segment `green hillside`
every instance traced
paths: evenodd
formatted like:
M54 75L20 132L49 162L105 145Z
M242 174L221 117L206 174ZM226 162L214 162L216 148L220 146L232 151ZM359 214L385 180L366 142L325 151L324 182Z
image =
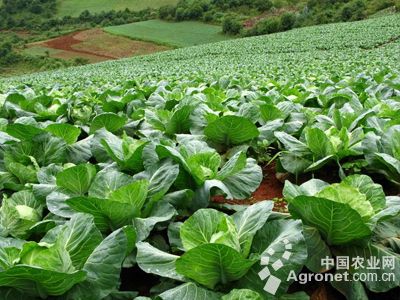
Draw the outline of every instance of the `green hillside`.
M61 17L66 16L71 16L75 17L81 15L79 14L85 10L87 10L92 13L98 13L104 11L117 10L124 10L127 8L134 11L139 11L148 8L158 8L164 5L172 5L176 4L179 0L153 0L149 1L137 0L88 0L84 1L76 0L59 0L57 8L57 15Z
M320 69L326 69L331 74L362 71L366 66L371 69L375 67L398 66L400 42L398 38L400 34L400 14L396 15L349 23L336 23L296 29L290 31L262 36L239 39L175 50L147 56L108 62L53 72L49 72L19 77L10 80L19 82L32 81L62 80L68 82L90 77L94 80L124 80L129 78L141 76L149 77L155 80L164 76L177 76L181 78L189 74L200 73L207 77L228 74L234 74L246 77L258 74L266 74L270 76L284 77L308 71L313 74L323 75Z
M198 22L190 22L190 21L175 23L156 20L146 21L116 26L106 27L105 30L110 33L126 36L131 38L159 43L177 47L184 47L221 41L230 39L230 37L222 34L222 27Z

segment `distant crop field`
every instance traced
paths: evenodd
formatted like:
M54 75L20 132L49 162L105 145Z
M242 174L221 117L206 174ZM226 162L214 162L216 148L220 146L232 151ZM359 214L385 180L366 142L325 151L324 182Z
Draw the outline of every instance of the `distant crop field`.
M230 37L222 34L222 30L220 26L218 26L191 21L175 23L156 20L151 20L140 22L115 26L106 27L104 30L110 33L126 36L131 38L154 42L177 47L185 47L214 42L230 39Z
M123 10L127 8L137 11L148 8L156 8L160 7L164 5L175 4L179 1L175 0L152 0L148 1L144 0L88 0L84 1L76 0L59 0L58 9L57 15L61 17L66 16L79 16L80 13L85 10L88 10L93 13L98 13L102 11L119 10Z

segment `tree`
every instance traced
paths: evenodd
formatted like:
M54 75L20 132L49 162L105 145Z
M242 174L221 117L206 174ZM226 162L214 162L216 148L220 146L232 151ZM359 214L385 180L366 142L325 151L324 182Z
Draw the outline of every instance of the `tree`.
M180 7L176 9L175 18L177 21L181 21L185 19L185 9L182 7Z
M174 6L170 5L167 5L160 7L158 13L160 19L169 19L174 18L172 17L176 15L175 14L176 10Z
M343 6L341 13L341 17L343 21L347 21L358 20L363 19L365 16L366 3L362 0L354 0L350 2Z
M198 4L192 4L194 5L188 8L187 8L185 12L186 18L191 19L197 19L201 17L203 13L203 8Z

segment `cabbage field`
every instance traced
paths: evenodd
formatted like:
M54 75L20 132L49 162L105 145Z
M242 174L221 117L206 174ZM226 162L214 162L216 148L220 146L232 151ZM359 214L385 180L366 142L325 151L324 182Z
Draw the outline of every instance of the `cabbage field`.
M400 286L400 14L357 22L309 27L272 35L233 40L99 64L0 80L0 299L94 299L230 300L237 299L320 299L398 299ZM281 185L280 196L262 199L255 197L260 187L278 178ZM306 282L298 281L305 275L311 278ZM324 292L327 298L314 298ZM344 280L345 274L355 280Z

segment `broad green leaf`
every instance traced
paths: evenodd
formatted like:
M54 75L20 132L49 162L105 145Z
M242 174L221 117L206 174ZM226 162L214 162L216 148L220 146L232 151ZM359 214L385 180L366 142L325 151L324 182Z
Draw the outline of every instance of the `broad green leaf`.
M121 151L122 145L122 141L120 138L103 128L98 130L94 133L93 137L90 142L91 151L98 162L107 162L110 160L110 156L115 156L115 159L122 160L123 158ZM107 149L112 151L108 153Z
M13 123L15 124L11 124L7 125L7 127L6 132L10 135L23 141L26 140L30 140L34 138L36 136L45 132L45 131L39 128L35 127L31 125L22 124L18 123Z
M13 267L19 260L21 249L14 247L1 247L0 250L0 272L4 270L6 270Z
M17 177L20 183L23 184L29 183L33 183L37 182L37 170L32 166L26 166L20 163L14 162L9 162L11 163L6 163L6 167L10 173L11 173L16 177Z
M334 157L333 155L329 155L319 160L314 162L310 165L303 171L307 172L311 172L320 169L328 163L331 162Z
M272 121L278 119L284 119L285 117L283 113L275 106L270 104L265 104L267 105L261 105L260 108L261 115L263 120L267 122L270 121Z
M247 289L233 289L229 294L222 296L221 300L263 300L263 299L260 294L254 291Z
M122 141L118 138L112 134L106 131L96 132L96 137L103 136L106 138L100 140L100 143L104 148L107 153L123 170L140 171L143 169L143 165L142 156L144 148L148 143L144 141L139 140L135 140L127 136L124 136ZM97 155L101 155L101 151L97 149Z
M317 228L325 240L330 245L340 245L365 238L369 237L371 235L371 231L362 218L359 213L352 208L347 204L316 197L304 196L298 196L289 202L289 210L295 218L300 218L304 224Z
M226 145L228 146L240 144L250 140L258 136L259 132L254 124L246 118L237 116L224 116L209 124L208 124L204 130L204 134L211 140L217 143Z
M101 299L118 290L120 279L120 274L123 262L127 254L131 252L134 244L135 234L133 228L128 226L115 231L105 238L94 250L87 260L83 268L87 275L86 280L83 282L77 285L68 293L67 298L70 300L75 299L96 300Z
M220 190L225 194L228 199L233 199L233 197L231 193L225 185L221 181L217 180L206 180L202 186L198 188L195 192L195 195L193 201L193 209L196 209L208 207L210 199L212 189L216 188Z
M240 106L239 110L236 115L244 117L250 120L251 122L256 123L259 119L261 114L260 113L260 107L251 103L245 103Z
M317 179L312 179L304 183L299 186L293 184L288 180L285 181L285 183L283 191L283 195L286 200L289 201L295 198L295 197L303 195L308 196L314 196L323 189L328 186L329 186L329 184L321 180Z
M40 221L42 217L43 203L35 198L31 191L24 190L13 194L10 198L3 196L2 206L0 208L0 236L6 236L10 235L14 237L23 238L27 238L29 235L29 229L36 223Z
M174 112L171 118L167 124L166 123L165 132L168 134L189 133L190 127L191 125L190 116L195 106L191 105L184 105Z
M132 177L128 175L121 172L115 170L105 169L99 172L98 172L91 185L89 189L88 194L90 197L101 198L105 199L110 197L111 193L121 187L129 184L133 182Z
M187 158L186 162L189 168L190 173L194 178L197 184L202 184L205 180L215 178L220 164L221 163L221 159L218 153L214 152L204 152L202 153L198 153L191 156Z
M68 168L61 172L57 174L56 178L56 182L58 186L62 187L73 193L77 195L83 195L87 193L96 174L96 169L94 165L88 164L83 164Z
M53 135L57 137L61 138L68 144L74 144L77 140L81 132L81 130L77 127L69 124L59 123L55 123L48 126L47 126L45 130L49 132Z
M294 152L289 152L285 151L280 153L282 154L279 156L279 160L284 169L289 172L293 174L297 175L304 172L308 167L312 165L312 161L308 158L303 155L304 154L299 155Z
M219 211L212 209L200 209L184 222L180 228L180 236L184 247L186 251L204 244L215 243L224 244L240 251L239 235L235 226L232 218Z
M158 145L156 150L160 158L170 157L175 161L182 165L182 166L194 179L198 185L203 184L205 180L215 178L219 167L221 163L221 157L216 151L208 146L205 142L195 140L183 141L185 145L181 145L179 152L176 148Z
M224 184L229 190L232 196L236 199L245 199L250 197L251 193L255 191L258 188L262 181L263 176L261 167L257 164L256 160L251 158L247 158L245 167L241 171L231 175L222 180Z
M75 214L71 219L63 225L56 227L48 232L41 242L51 243L55 243L56 241L65 248L69 254L73 266L77 269L81 269L92 252L101 242L103 238L101 234L94 224L93 217L87 214Z
M316 194L316 197L324 198L340 203L348 204L352 209L358 212L361 217L365 220L367 220L371 218L374 212L371 203L367 200L366 195L361 193L358 189L343 182L339 184L333 184L326 187L322 190Z
M153 208L154 205L166 194L173 184L177 178L179 173L179 165L175 164L169 160L164 160L159 163L155 165L149 170L144 171L142 174L138 174L133 178L137 179L141 179L146 178L149 182L147 198L149 201L145 204L144 211L144 216L147 216Z
M321 264L322 259L328 257L332 257L330 249L322 239L319 232L316 228L304 225L303 228L303 233L305 240L307 248L308 256L307 260L305 264L307 268L311 271L315 273L319 273L329 271L324 268Z
M384 153L375 153L375 155L378 161L386 167L386 171L388 176L390 180L397 182L400 182L400 161L396 159L388 154Z
M360 281L346 281L342 280L340 281L332 281L331 283L333 287L343 294L346 298L346 299L353 300L367 300L369 299L363 285Z
M286 150L294 153L298 155L300 154L305 155L310 154L310 151L306 144L298 140L294 137L284 132L275 132L275 135L278 140L284 145L285 149Z
M237 251L223 244L204 244L194 248L193 248L181 256L176 262L176 268L177 272L211 289L213 289L217 283L225 284L231 281L237 280L247 273L247 272L256 261L243 258Z
M232 216L236 226L239 238L240 245L241 251L244 257L248 256L253 239L253 238L257 231L263 227L268 218L272 211L273 205L273 201L263 201L257 203L250 206L244 210L237 212Z
M372 222L375 223L379 221L387 220L397 216L400 214L400 197L396 196L388 196L390 197L386 197L386 204L385 208L378 213L372 218Z
M122 117L114 113L103 113L98 115L93 119L91 124L90 131L92 133L96 132L97 130L103 128L103 127L109 131L112 132L118 131L120 129L125 125L126 119L125 117Z
M96 225L102 232L106 232L110 229L115 229L131 223L137 212L134 210L130 204L113 201L106 199L102 199L90 197L74 197L76 198L71 198L66 201L69 206L73 209L78 212L87 213L94 217L94 221Z
M358 274L359 278L365 278L364 284L369 290L377 293L381 292L385 292L400 285L400 255L380 244L374 244L370 243L366 247L354 246L347 246L337 250L338 255L342 255L349 256L350 263L359 256L363 261L364 263L356 269L353 265L350 268L350 274ZM383 266L384 257L393 262L393 266L388 266L390 265ZM379 268L373 268L374 261L379 260ZM385 278L381 276L387 276L385 280L381 280ZM373 279L378 277L378 280ZM388 275L381 275L385 273ZM360 274L365 274L360 276Z
M217 179L222 180L222 181L228 177L234 175L242 170L246 167L246 156L244 152L238 152L231 158L227 161L218 173L217 178Z
M163 300L177 300L175 299L184 300L219 300L221 296L217 293L198 286L194 283L190 282L181 285L175 288L168 290L164 292L158 296Z
M326 134L320 129L318 128L307 128L305 131L305 138L307 142L307 145L312 152L315 157L319 159L323 158L326 156L332 155L334 151L333 146L330 141Z
M0 273L0 286L11 286L24 292L25 294L34 296L47 297L48 295L59 296L70 290L74 285L85 280L86 276L84 271L77 271L70 273L63 273L39 268L22 265L19 265Z
M67 161L75 164L80 164L88 162L89 160L92 156L91 148L91 144L92 136L90 136L85 139L79 141L73 144L68 146L66 150L67 152Z
M166 202L160 201L153 206L152 210L148 216L144 218L135 218L134 222L137 233L137 241L142 241L148 237L156 224L162 223L171 220L177 213L173 206Z
M186 281L184 277L176 272L175 263L179 256L173 255L162 251L145 242L140 242L136 244L137 250L137 254L136 258L138 266L147 273L155 274L162 277L165 277L180 281Z
M355 187L362 193L366 195L367 199L371 204L373 208L375 213L378 212L384 208L386 203L385 196L382 186L373 182L371 178L365 175L353 175L345 178L343 182Z
M125 203L130 205L130 209L136 214L134 215L138 217L145 202L147 195L149 183L147 180L139 180L129 184L125 185L114 191L110 195L110 200L121 203Z
M45 270L55 271L61 273L71 273L75 271L75 269L72 264L72 262L68 253L64 247L58 243L51 245L44 245L38 244L34 242L28 242L23 245L23 248L20 254L20 264L27 265Z
M53 163L62 163L66 162L67 154L67 144L61 139L47 134L38 136L34 140L35 143L33 145L35 151L34 156L40 166L46 166Z
M266 223L255 235L251 250L251 253L255 253L260 255L258 260L244 277L240 279L237 285L238 287L247 288L257 292L266 297L279 297L286 293L288 288L293 281L289 279L290 272L299 273L303 267L307 259L307 250L304 238L302 234L302 225L300 221L296 220L275 219ZM280 285L267 285L269 278L273 276L281 281Z

